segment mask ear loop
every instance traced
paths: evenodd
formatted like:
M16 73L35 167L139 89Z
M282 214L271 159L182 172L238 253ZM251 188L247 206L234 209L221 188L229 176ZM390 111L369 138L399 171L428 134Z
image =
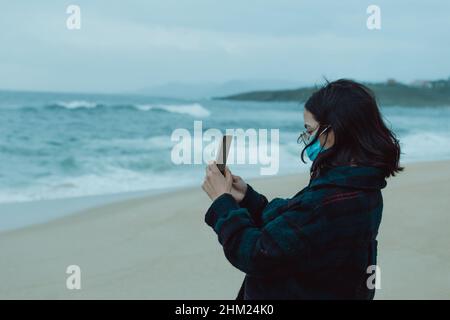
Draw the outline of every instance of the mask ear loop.
M328 137L328 131L327 133L328 129L332 126L328 125L317 137L318 140L319 138L323 133L327 132L326 135L325 142L324 140L324 145L322 146L321 147L320 152L322 152L324 147L327 141Z

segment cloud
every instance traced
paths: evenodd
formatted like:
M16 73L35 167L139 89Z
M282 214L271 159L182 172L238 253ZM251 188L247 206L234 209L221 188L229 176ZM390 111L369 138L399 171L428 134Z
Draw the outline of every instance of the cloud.
M79 0L82 11L82 29L75 32L65 29L66 14L64 4L47 1L32 2L26 5L18 2L6 3L0 13L0 40L4 49L0 51L0 70L5 76L0 81L0 87L22 84L22 88L55 90L124 91L170 81L197 82L220 82L234 79L257 78L312 82L324 75L350 76L363 80L378 80L390 77L406 80L428 77L442 77L450 68L450 61L446 58L450 53L450 45L444 41L450 23L446 17L450 4L409 2L407 6L388 1L379 1L382 11L382 31L370 32L365 26L367 2L349 1L344 4L330 1L308 2L281 0L250 2L227 1L218 3L204 0L178 1L129 1L126 6L122 1L91 1Z

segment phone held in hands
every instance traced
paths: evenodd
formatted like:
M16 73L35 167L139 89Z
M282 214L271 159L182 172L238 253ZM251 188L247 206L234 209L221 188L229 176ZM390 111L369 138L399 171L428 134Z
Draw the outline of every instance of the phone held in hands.
M219 148L217 152L217 156L216 160L217 166L220 172L224 175L225 175L225 169L227 161L227 159L229 151L231 145L232 137L231 135L224 135L220 144Z

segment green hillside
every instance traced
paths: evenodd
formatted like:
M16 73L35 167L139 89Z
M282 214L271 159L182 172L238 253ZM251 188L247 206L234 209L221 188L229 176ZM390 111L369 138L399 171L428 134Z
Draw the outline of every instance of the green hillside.
M447 80L425 81L412 85L403 84L392 80L382 83L364 83L374 91L380 104L386 106L390 105L405 106L450 106L450 78ZM251 101L286 101L305 102L308 98L317 88L315 87L305 87L303 88L284 90L270 90L247 92L232 95L223 97L218 97L214 99L228 100Z

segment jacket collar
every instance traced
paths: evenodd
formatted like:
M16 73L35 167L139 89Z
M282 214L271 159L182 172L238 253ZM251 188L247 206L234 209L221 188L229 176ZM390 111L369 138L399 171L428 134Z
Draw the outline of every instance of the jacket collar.
M319 188L323 186L340 186L363 189L383 189L386 185L386 181L382 170L375 167L353 166L336 166L323 171L319 176L310 181L310 187L315 188Z

